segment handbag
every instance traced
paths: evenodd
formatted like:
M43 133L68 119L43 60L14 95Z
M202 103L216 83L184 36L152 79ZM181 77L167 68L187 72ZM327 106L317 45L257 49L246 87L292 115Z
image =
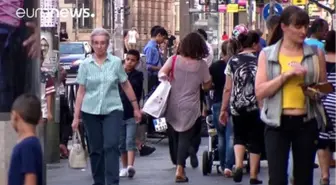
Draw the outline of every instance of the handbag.
M162 81L153 93L148 99L145 103L143 108L142 111L154 117L155 118L160 118L165 112L167 104L167 102L171 88L171 85L169 81Z
M167 102L171 88L170 82L175 79L174 78L174 70L177 57L177 55L174 55L172 59L172 68L169 75L168 81L166 80L162 80L158 87L155 90L145 103L142 110L146 113L150 115L155 118L161 118L162 115L164 115L167 106ZM155 128L155 124L153 121L154 126Z
M69 167L75 169L82 169L87 167L87 157L86 152L83 147L80 135L81 134L77 131L76 130L73 134L72 141L73 139L72 146L69 156Z

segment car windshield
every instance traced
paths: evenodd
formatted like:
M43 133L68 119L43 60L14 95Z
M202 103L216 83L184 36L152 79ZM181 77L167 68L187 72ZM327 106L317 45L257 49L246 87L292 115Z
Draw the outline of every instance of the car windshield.
M61 43L60 46L60 54L84 54L85 52L84 45L81 43Z

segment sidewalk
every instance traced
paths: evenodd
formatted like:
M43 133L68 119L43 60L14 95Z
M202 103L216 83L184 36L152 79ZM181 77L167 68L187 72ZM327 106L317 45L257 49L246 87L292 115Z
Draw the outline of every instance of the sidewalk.
M134 179L121 179L120 184L123 185L171 185L175 184L174 179L175 169L170 160L167 139L155 146L157 149L151 156L145 157L136 157L135 167L137 171ZM68 164L66 160L64 160L59 164L48 165L48 172L47 176L48 180L47 185L92 185L92 181L89 169L83 170L75 170L68 168ZM189 178L189 184L196 185L214 185L219 184L232 185L236 185L232 179L227 179L222 176L218 175L215 168L213 168L213 173L209 176L202 176L201 165L202 162L201 157L202 152L207 149L207 139L203 138L202 144L200 148L199 156L200 166L198 169L190 169L189 160L187 162L187 167L186 172ZM267 167L262 167L260 175L260 179L264 181L263 185L268 183ZM314 174L315 184L319 184L320 170L316 169ZM335 185L335 169L331 169L331 185ZM242 184L246 185L249 184L249 180L248 175L245 175ZM264 161L262 166L265 166Z

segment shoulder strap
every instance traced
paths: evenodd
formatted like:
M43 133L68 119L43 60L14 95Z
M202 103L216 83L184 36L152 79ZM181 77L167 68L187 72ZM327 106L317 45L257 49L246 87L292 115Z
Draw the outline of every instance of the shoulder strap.
M174 55L172 58L172 65L170 75L170 80L173 80L174 78L174 73L175 65L177 57L177 55Z

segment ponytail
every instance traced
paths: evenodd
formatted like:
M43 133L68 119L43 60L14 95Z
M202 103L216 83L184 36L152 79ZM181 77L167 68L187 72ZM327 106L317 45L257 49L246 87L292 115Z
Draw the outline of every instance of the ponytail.
M283 32L281 28L281 24L279 22L272 31L268 40L268 43L267 43L269 46L274 44L278 42L283 36Z

